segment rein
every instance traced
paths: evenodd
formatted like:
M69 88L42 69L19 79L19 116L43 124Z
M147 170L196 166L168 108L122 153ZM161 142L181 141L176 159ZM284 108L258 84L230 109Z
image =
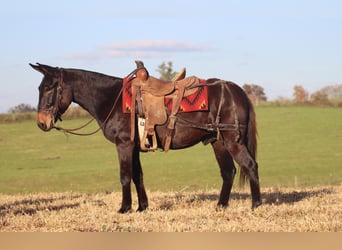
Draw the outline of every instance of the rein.
M89 133L82 133L74 132L84 128L94 121L95 119L96 118L91 118L88 122L81 126L76 128L70 129L65 128L58 126L53 126L53 128L61 132L74 135L81 136L89 136L95 134L105 127L105 125L109 119L112 114L123 91L125 83L125 79L128 79L126 83L130 81L130 80L128 77L132 76L133 72L123 79L123 83L119 93L116 98L111 109L103 123L94 131ZM63 82L62 70L61 73L60 81Z
M53 128L61 132L62 132L75 135L82 136L89 136L94 134L98 132L101 128L102 127L100 127L94 131L90 133L78 133L73 131L76 131L81 130L83 128L87 126L92 122L93 122L94 118L92 118L85 124L77 128L71 129L64 128L59 126L54 126Z

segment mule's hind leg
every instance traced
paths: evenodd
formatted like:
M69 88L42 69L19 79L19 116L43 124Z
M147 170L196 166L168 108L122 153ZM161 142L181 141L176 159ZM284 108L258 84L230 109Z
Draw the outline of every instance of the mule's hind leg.
M218 207L219 206L225 207L228 206L229 197L231 192L232 187L234 178L235 177L236 169L234 165L234 163L231 156L223 145L220 141L216 141L212 143L212 147L213 147L215 153L216 159L219 165L221 174L223 181L220 196L218 203Z
M258 166L256 162L253 158L248 151L246 146L243 144L241 144L233 142L231 142L227 143L228 146L228 150L232 156L235 161L240 165L241 169L250 182L250 186L252 198L252 208L255 208L261 205L261 198L259 181L258 170Z

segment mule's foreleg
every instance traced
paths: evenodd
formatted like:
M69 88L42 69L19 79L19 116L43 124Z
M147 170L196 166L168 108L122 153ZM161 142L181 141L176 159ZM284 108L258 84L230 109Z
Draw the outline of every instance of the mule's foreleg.
M126 170L122 171L121 169L120 173L120 180L122 187L122 200L121 207L118 212L121 213L125 213L131 210L132 201L131 194L131 185L130 187L131 182L130 178L127 176L129 175ZM120 167L121 168L122 170L122 167Z
M232 158L226 149L220 141L215 141L212 145L216 158L220 168L221 175L223 182L218 203L218 206L227 207L235 175L236 171Z
M120 167L120 180L122 188L122 200L121 207L118 212L121 213L125 213L131 210L132 205L131 188L132 170L134 169L132 168L133 152L134 144L132 143L131 142L128 146L127 143L125 145L119 144L121 145L117 145L117 150L119 159Z
M143 173L140 161L139 152L139 147L135 147L134 151L133 160L133 181L135 185L138 197L138 201L139 205L137 211L143 211L147 209L148 205L148 200L145 189L143 179Z

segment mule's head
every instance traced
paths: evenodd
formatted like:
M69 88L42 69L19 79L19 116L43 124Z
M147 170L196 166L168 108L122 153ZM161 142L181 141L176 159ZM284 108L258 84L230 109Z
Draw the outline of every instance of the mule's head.
M49 131L53 128L56 121L61 118L61 116L66 110L72 101L72 95L71 88L64 81L64 74L63 69L40 64L37 63L36 65L30 64L31 67L44 75L41 83L39 87L39 99L38 104L37 123L38 127L44 131Z

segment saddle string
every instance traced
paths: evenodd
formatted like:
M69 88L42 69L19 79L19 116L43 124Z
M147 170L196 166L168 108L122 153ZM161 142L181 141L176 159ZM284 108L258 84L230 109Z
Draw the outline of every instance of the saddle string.
M225 85L221 84L221 92L219 105L216 118L215 123L215 124L219 124L220 120L220 116L221 110L223 103L223 99L224 95L223 90L224 90L224 86ZM217 138L215 139L219 140L220 138L221 132L220 134L220 130L221 129L217 128Z

